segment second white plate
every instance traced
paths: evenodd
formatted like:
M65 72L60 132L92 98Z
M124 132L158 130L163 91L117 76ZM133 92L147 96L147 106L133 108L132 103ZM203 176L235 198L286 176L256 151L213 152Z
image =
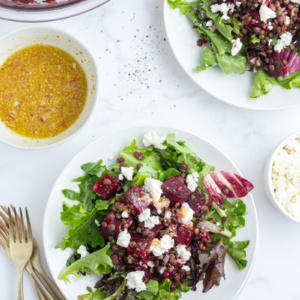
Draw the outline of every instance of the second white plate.
M44 249L48 265L55 282L68 300L76 300L77 296L86 293L86 286L94 287L100 276L92 275L78 278L72 277L72 284L58 280L58 276L66 266L66 261L74 250L70 249L63 251L55 248L66 234L68 229L60 220L60 214L62 210L62 203L67 199L61 194L62 189L68 188L77 190L77 184L71 181L84 174L79 167L86 162L95 162L102 159L107 166L114 162L108 160L108 157L112 156L116 159L121 150L135 138L140 146L144 133L150 130L155 130L160 135L166 135L169 133L175 133L177 140L181 140L186 141L188 146L200 156L207 163L217 166L218 171L222 169L240 174L238 168L218 149L198 136L177 129L164 127L151 126L138 126L140 127L129 128L102 136L97 140L86 147L74 157L61 173L54 186L50 195L45 212L43 233L44 241ZM189 292L183 296L182 300L193 300L197 298L204 300L213 300L218 299L227 300L231 300L235 299L245 285L253 266L257 249L258 233L258 225L255 205L251 193L243 199L247 206L246 227L237 230L237 235L236 240L250 240L250 244L247 249L247 255L248 265L243 271L239 271L235 263L228 256L226 259L225 268L226 280L222 280L220 286L212 288L208 293L202 295L202 287L200 283L197 292ZM74 201L68 201L71 205L75 204Z
M256 99L251 99L250 96L253 86L255 75L248 71L244 75L234 74L226 74L217 67L211 68L200 73L195 73L195 68L200 64L202 55L203 47L198 47L196 43L200 36L197 30L193 29L193 25L187 16L182 15L179 9L171 9L170 5L165 0L164 5L164 18L166 31L170 45L179 63L186 73L197 85L210 94L222 101L238 107L255 110L277 110L291 108L300 105L300 89L293 89L288 91L279 86L273 85L271 92L267 95Z

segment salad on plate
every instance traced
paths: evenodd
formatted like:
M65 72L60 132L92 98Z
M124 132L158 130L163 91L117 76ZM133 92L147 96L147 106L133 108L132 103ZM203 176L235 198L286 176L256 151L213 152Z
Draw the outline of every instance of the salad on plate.
M63 250L70 248L75 250L66 263L66 267L60 275L59 279L69 281L71 275L86 276L94 272L100 276L94 287L87 287L87 293L80 295L77 299L123 299L155 300L162 299L180 299L183 293L196 290L198 283L202 282L204 294L221 283L221 279L225 277L224 266L227 254L235 261L237 272L247 266L246 249L250 241L238 241L234 238L238 229L245 226L246 205L240 198L246 196L253 188L253 184L235 173L218 171L212 166L206 163L182 141L176 141L175 133L160 137L155 131L145 133L141 149L134 139L130 145L125 147L111 166L106 167L101 160L97 162L88 162L80 167L86 174L73 181L78 182L78 191L64 189L62 192L69 201L64 201L60 219L69 228L63 240L57 247Z
M241 0L198 0L191 2L183 0L167 0L171 7L180 9L194 24L194 29L199 32L198 46L204 47L202 60L196 68L196 72L201 72L217 65L226 74L234 73L243 74L248 71L255 73L255 80L250 98L257 98L270 92L273 84L279 85L288 90L293 87L300 88L300 29L299 0L255 0L251 1Z

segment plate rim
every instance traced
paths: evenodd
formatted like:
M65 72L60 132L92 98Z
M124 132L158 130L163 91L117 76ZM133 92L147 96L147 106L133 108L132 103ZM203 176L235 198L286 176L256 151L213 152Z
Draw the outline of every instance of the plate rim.
M48 257L48 252L46 246L46 234L45 230L46 226L46 214L50 205L50 199L54 193L54 189L63 173L64 173L71 163L87 149L98 142L98 140L102 139L107 136L121 132L137 128L147 128L151 127L162 128L170 131L174 130L176 131L180 131L187 134L192 135L208 144L214 148L222 154L236 170L238 175L242 176L241 172L234 162L221 150L212 143L206 139L202 137L192 130L190 131L176 127L171 127L164 125L158 124L154 124L143 123L136 125L132 125L124 127L120 127L114 130L111 130L101 135L96 139L86 145L73 156L69 161L63 168L52 186L51 190L48 197L47 202L44 213L43 220L43 248L46 260L47 265L51 275L55 283L59 281L54 275L50 266L51 264ZM259 238L259 229L258 216L256 207L254 199L251 192L248 194L252 203L255 221L255 245L253 254L253 258L250 264L248 272L243 282L237 291L233 299L234 300L238 297L246 285L252 273L256 260L258 250ZM66 297L65 291L61 290L62 294ZM253 241L250 242L253 243Z
M168 43L174 56L175 56L177 62L181 68L187 76L189 78L197 85L197 87L201 89L214 98L228 105L247 110L254 111L282 111L292 109L300 106L300 101L298 104L294 104L289 106L283 106L271 108L246 106L240 105L236 103L232 103L225 100L213 94L209 89L204 86L200 85L198 81L196 79L184 66L178 56L174 48L175 48L171 40L167 24L167 19L166 15L168 14L167 10L172 10L172 9L167 2L167 0L164 0L163 11L163 20L165 32L167 37ZM259 100L263 101L263 98ZM251 99L250 96L249 99Z

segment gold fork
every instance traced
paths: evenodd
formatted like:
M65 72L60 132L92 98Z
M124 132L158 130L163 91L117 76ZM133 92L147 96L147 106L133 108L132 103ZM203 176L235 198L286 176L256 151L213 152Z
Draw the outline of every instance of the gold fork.
M34 238L33 239L33 252L30 260L26 266L26 270L33 279L34 284L37 285L37 290L40 300L45 300L43 299L52 300L56 299L61 300L65 300L65 298L57 287L44 271L41 265L38 246ZM9 224L9 220L6 215L8 215L8 208L4 206L0 206L2 210L6 213L4 215L0 210L0 215L4 222L0 218L0 245L1 243L1 233L2 235L2 245L4 250L8 249L8 241L9 229L8 231ZM34 271L35 270L40 274L47 284L50 289L51 295L48 290L37 276ZM13 221L14 225L16 224L14 216L12 216ZM17 218L20 224L21 222L20 218L17 214ZM11 208L14 209L14 208L11 204ZM20 226L18 230L21 230Z
M13 223L11 212L9 207L8 209L9 221L9 247L10 255L12 259L15 263L18 271L18 295L17 300L23 300L23 272L26 265L30 259L33 250L33 246L32 231L30 221L28 214L27 208L25 208L27 224L27 235L26 233L24 224L23 215L20 207L21 231L17 229L19 228L16 210L14 209L15 220L16 224L16 239L15 239Z

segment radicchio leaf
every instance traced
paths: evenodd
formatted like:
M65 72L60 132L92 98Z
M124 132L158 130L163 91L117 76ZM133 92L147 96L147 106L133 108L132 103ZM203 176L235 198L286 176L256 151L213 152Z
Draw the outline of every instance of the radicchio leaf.
M230 172L222 171L212 171L204 177L204 184L211 197L215 198L220 202L222 198L240 198L245 196L254 188L253 184L242 177L236 174Z
M300 58L298 54L295 50L286 50L280 53L276 52L272 53L270 57L274 60L274 64L275 68L274 70L269 70L268 72L269 76L276 78L281 77L285 77L296 72L300 70ZM283 65L283 60L287 60L287 65Z
M205 277L203 283L204 288L203 289L203 293L205 293L209 290L215 285L218 286L222 277L225 279L224 266L225 261L226 249L222 242L221 238L218 243L210 250L209 255L208 261L204 269L205 275Z

